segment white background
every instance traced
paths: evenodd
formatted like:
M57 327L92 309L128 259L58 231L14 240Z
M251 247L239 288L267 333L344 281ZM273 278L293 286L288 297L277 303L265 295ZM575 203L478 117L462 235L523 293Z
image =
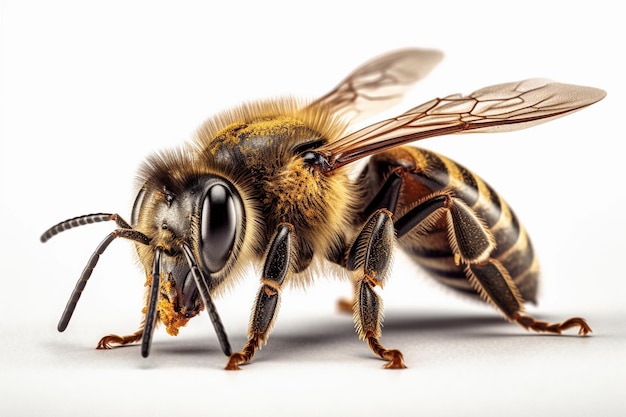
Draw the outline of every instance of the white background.
M0 415L89 415L351 415L581 415L617 416L625 413L626 358L624 246L623 100L624 96L624 22L619 2L484 2L387 2L243 2L201 3L130 2L6 1L0 3L0 274ZM97 267L66 333L56 333L56 322L91 251L114 226L110 224L79 228L41 245L40 232L60 220L89 212L110 211L129 217L137 165L150 152L182 143L206 117L243 101L289 94L310 98L324 94L359 64L381 53L406 46L436 47L447 54L440 66L406 98L405 108L438 96L473 90L491 84L539 76L607 89L607 99L574 115L524 131L499 135L470 135L431 139L420 145L440 151L476 171L505 196L529 230L542 261L544 276L540 305L529 312L553 322L574 315L586 316L595 333L590 337L534 335L506 322L491 308L449 294L400 256L383 294L387 308L383 344L403 349L409 369L387 372L354 333L350 317L335 312L336 299L350 294L349 284L321 278L310 290L285 290L280 315L268 345L241 372L227 372L208 318L196 318L175 339L157 330L150 358L141 359L137 346L103 352L92 349L103 334L133 332L139 322L144 279L128 242L114 242ZM216 301L235 349L244 345L248 315L258 280L252 275L233 292Z

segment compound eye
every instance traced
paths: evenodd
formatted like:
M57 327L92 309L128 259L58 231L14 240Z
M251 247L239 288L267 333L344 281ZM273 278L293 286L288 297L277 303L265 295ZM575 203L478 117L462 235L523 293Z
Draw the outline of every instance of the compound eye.
M226 263L233 249L239 221L238 215L237 204L235 197L227 187L222 184L214 184L208 190L204 198L202 207L200 231L201 236L201 245L200 250L205 268L212 272L216 272L222 269Z
M139 215L143 202L146 192L144 188L142 188L137 195L134 203L133 206L131 214L131 219L130 219L132 227L136 227L138 225Z

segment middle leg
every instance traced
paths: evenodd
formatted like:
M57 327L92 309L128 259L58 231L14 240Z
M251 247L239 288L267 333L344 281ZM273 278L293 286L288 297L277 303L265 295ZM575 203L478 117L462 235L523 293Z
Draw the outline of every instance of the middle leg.
M375 287L382 286L390 267L391 259L391 253L395 241L392 215L388 210L379 209L368 219L365 225L353 243L348 253L346 264L347 269L352 272L355 284L355 294L353 308L353 313L356 329L360 339L366 341L374 353L381 358L387 360L385 368L398 369L406 368L402 353L398 350L385 348L380 342L383 305L380 298L376 292Z

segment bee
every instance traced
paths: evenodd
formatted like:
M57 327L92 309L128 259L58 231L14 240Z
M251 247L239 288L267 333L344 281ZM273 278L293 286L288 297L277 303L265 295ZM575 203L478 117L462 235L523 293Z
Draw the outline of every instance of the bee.
M199 127L194 141L149 156L138 172L138 191L128 222L115 212L84 215L57 224L40 236L43 243L61 231L96 222L113 221L118 226L98 245L79 278L57 327L64 332L87 282L103 252L117 237L133 241L147 278L142 323L137 331L127 336L105 335L97 345L102 349L141 341L141 354L148 357L155 325L160 322L171 336L204 309L208 312L224 354L229 358L225 369L234 370L249 362L267 340L277 316L282 291L287 285L308 285L315 273L334 263L353 284L354 298L343 306L353 313L356 333L390 369L405 368L402 352L381 344L382 304L380 290L390 274L393 251L399 248L441 283L493 305L507 320L537 332L558 333L574 327L583 336L592 330L584 319L576 316L557 323L544 322L524 313L525 302L535 302L540 272L529 236L510 207L484 180L454 161L430 151L407 145L420 139L457 133L510 131L529 127L577 111L602 99L606 93L600 89L533 79L490 86L466 95L452 95L434 99L394 117L351 132L348 126L396 104L413 84L427 75L443 56L436 50L406 49L386 54L361 66L325 96L308 103L289 98L249 103L211 118ZM240 352L232 352L226 332L212 299L236 283L250 265L259 266L260 286L252 307L247 341ZM369 156L361 173L352 173L353 163Z

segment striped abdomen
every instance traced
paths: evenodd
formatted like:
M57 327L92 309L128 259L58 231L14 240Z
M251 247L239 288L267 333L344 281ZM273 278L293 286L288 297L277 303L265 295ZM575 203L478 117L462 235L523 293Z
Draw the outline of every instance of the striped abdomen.
M454 161L433 152L413 147L403 147L373 156L358 181L367 189L369 194L376 193L392 171L399 172L403 179L394 216L396 220L418 203L434 192L445 190L451 191L454 196L463 200L484 222L495 238L496 246L491 256L499 261L507 270L525 300L535 302L538 282L539 268L531 243L525 230L505 201L482 179ZM446 218L442 217L425 235L415 232L407 234L398 240L401 248L413 259L428 271L439 281L446 285L462 291L474 292L462 265L456 266L448 238Z

